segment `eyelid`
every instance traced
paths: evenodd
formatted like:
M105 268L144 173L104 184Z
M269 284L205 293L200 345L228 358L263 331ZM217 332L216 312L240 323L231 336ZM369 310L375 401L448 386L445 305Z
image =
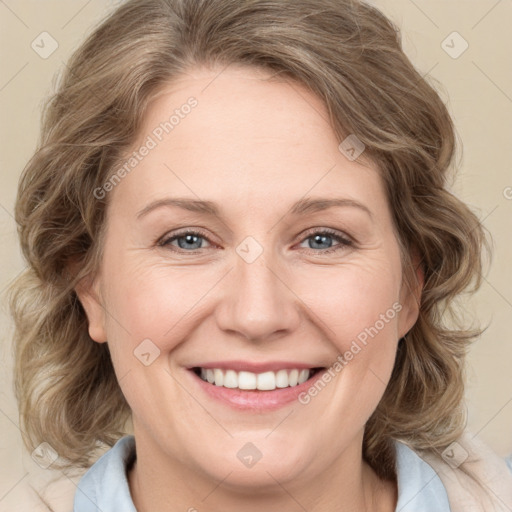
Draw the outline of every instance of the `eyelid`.
M354 239L344 232L331 228L317 226L309 229L301 233L299 241L296 243L301 243L316 234L327 235L337 240L338 244L327 249L313 250L315 249L306 249L306 250L320 255L338 251L344 248L353 247L355 243ZM218 245L212 241L208 235L203 229L190 226L168 233L161 237L156 241L156 245L160 247L170 247L172 251L182 254L199 254L204 248L190 250L186 250L172 246L170 242L187 235L196 235L204 239L211 245Z
M165 246L171 241L175 239L189 234L198 235L208 241L209 244L215 245L205 231L200 228L190 227L182 228L172 232L166 234L159 238L156 242L156 246ZM195 251L183 251L192 253Z
M348 243L355 243L354 239L346 233L332 228L322 227L314 227L316 228L311 228L307 230L301 234L301 241L315 234L328 234L343 240Z
M327 249L319 250L309 249L305 248L307 252L320 256L355 247L355 240L346 233L330 228L315 227L310 229L301 234L299 244L316 234L320 234L322 235L326 234L338 241L338 244Z

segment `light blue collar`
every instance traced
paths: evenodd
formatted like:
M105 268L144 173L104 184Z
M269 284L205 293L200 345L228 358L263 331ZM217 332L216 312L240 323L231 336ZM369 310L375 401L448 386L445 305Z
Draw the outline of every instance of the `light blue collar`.
M135 440L133 436L124 436L109 450L84 474L79 483L75 494L73 512L137 512L131 498L126 471L127 465L134 455L135 449ZM398 500L396 512L450 512L449 504L446 491L440 479L430 465L425 462L412 450L404 444L395 441L397 461Z
M398 501L395 512L430 512L435 510L437 512L450 512L450 507L446 490L440 478L431 466L420 458L415 452L403 443L395 441L397 469Z
M133 436L125 436L117 441L115 445L98 459L80 479L74 499L73 512L137 512L131 498L126 471L127 464L134 454L135 448L135 440Z

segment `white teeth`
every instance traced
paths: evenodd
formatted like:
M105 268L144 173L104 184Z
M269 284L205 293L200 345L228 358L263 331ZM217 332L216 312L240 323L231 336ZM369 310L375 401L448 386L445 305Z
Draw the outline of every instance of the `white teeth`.
M214 381L215 385L219 386L223 386L224 376L223 371L220 369L214 369Z
M213 369L208 369L200 368L200 375L201 379L217 386L222 386L228 388L237 388L243 390L258 390L267 391L279 388L293 387L303 383L309 379L312 373L311 369L293 369L291 370L283 369L276 372L269 371L258 374L252 372L244 371L237 372L233 370Z
M295 370L291 370L288 377L289 382L289 386L295 386L298 384L298 380L299 370L293 369Z
M238 373L238 388L246 390L253 390L257 388L257 378L256 374L250 372L242 371Z
M227 370L225 373L223 382L223 386L229 388L234 388L238 387L238 382L237 373L233 370Z
M275 382L277 388L285 388L289 386L288 375L287 370L280 370L276 373Z
M305 382L309 377L309 370L301 370L298 377L298 383L301 384Z
M276 377L274 372L269 371L257 375L257 390L274 390L276 387Z

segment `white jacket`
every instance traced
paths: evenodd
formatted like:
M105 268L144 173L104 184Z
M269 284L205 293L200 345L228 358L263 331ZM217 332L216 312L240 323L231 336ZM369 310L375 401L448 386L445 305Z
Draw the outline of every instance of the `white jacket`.
M450 448L444 451L444 456L438 456L432 453L422 454L421 457L434 469L441 479L449 497L451 512L512 512L512 461L511 467L484 444L474 436L467 431L462 438ZM458 461L463 461L459 466Z

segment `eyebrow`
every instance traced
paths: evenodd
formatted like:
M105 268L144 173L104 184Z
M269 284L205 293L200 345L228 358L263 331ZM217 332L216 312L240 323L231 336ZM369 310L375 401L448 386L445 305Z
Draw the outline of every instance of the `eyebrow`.
M335 207L352 207L357 208L363 211L373 218L372 213L368 207L361 203L355 200L347 198L303 198L295 203L289 212L293 215L302 215L314 213ZM207 215L220 217L220 210L216 204L212 201L188 199L189 198L164 198L151 203L137 213L137 218L141 218L156 209L163 207L178 207L193 212Z

